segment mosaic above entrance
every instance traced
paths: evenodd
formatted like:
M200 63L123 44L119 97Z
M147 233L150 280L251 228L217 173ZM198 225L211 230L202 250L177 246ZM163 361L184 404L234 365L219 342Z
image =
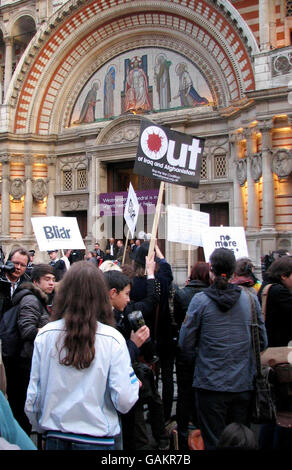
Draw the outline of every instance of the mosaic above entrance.
M81 92L75 104L72 114L70 124L75 126L106 119L111 119L127 112L140 113L160 111L185 107L194 107L212 105L212 96L207 82L196 66L184 57L174 52L161 49L145 48L121 55L98 70L91 78Z

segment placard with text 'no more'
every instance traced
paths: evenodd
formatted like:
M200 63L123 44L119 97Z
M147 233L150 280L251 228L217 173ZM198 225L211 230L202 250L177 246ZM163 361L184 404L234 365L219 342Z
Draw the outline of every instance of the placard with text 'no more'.
M165 127L159 126L146 120L142 120L141 124L139 140L136 158L134 168L134 173L153 178L170 183L196 188L199 186L202 156L203 152L205 139L200 138L171 130Z
M243 257L249 257L248 252L244 228L242 227L211 227L207 228L202 234L202 239L205 259L208 263L210 256L215 249L219 248L223 248L230 249L234 254L236 259Z

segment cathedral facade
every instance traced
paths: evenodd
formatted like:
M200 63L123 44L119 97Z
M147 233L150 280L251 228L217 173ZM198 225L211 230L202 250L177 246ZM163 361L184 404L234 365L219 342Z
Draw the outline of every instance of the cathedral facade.
M187 259L191 257L192 264L199 257L198 249L167 241L165 209L170 203L210 213L211 225L244 226L249 254L259 271L262 255L279 248L292 249L292 47L292 2L285 0L64 0L0 0L0 113L1 231L0 243L6 253L14 246L20 244L37 250L37 259L44 259L46 253L39 253L31 224L31 217L49 215L76 217L86 246L90 250L97 239L103 246L109 237L126 238L122 210L112 203L125 194L130 182L141 195L154 201L159 187L158 182L135 174L133 170L136 155L141 119L205 139L199 187L195 189L166 183L158 237L165 240L164 248L179 283L185 279ZM145 209L136 229L151 232L154 211Z

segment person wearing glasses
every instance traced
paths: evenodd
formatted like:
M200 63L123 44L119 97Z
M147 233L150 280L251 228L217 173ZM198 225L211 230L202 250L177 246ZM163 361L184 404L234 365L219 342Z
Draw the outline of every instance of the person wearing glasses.
M28 251L22 247L18 247L11 251L8 257L8 261L10 261L14 266L14 271L9 271L5 269L0 275L0 316L9 309L11 308L12 304L12 298L16 290L22 282L26 282L30 281L30 277L26 274L27 266L30 260L30 256Z

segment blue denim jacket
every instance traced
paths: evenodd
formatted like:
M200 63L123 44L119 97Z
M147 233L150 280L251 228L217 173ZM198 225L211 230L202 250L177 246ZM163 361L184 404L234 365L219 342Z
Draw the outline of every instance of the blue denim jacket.
M185 320L181 328L179 340L179 345L184 356L189 360L195 359L195 365L193 387L216 391L239 392L253 390L253 379L255 371L255 366L251 335L251 310L248 295L243 289L233 301L233 305L229 309L224 311L220 310L218 303L203 292L196 294L189 305ZM260 344L261 351L267 347L267 337L261 310L258 300L254 296L259 328ZM230 288L231 294L234 289Z

